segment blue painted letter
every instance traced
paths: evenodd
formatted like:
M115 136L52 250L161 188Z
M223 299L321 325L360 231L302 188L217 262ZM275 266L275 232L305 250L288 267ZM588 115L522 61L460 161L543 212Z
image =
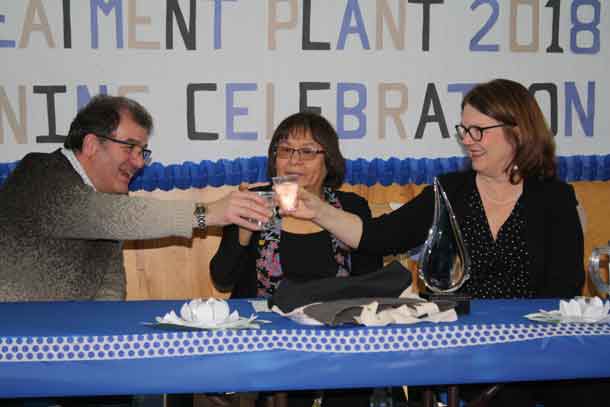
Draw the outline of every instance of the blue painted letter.
M346 40L347 34L351 33L355 33L359 34L363 48L364 49L370 49L370 46L364 23L359 5L358 0L349 0L344 14L341 28L337 48L340 49L344 49ZM351 18L352 14L355 18L356 22L356 26L350 26Z
M90 0L91 37L91 44L92 48L97 49L99 46L99 37L98 16L97 9L99 8L105 15L109 15L114 8L115 12L116 36L117 44L117 48L123 48L123 12L121 0Z
M574 82L565 82L565 126L566 136L572 136L572 107L575 108L580 122L586 137L593 137L594 133L595 109L595 82L590 80L587 84L587 98L586 102L587 108L587 113L584 112L583 106Z
M0 48L15 48L16 46L16 41L14 40L0 40ZM0 23L4 23L5 21L5 15L1 15L0 13Z
M248 108L234 106L234 94L239 91L257 91L257 83L230 83L226 85L226 131L227 139L246 140L256 140L257 136L257 132L237 132L234 127L235 116L244 116L248 114Z
M77 111L84 107L91 99L91 95L88 89L87 85L77 85ZM99 90L99 94L108 95L107 85L100 85Z
M222 45L222 1L237 1L235 0L214 0L214 49L221 49Z
M367 103L367 95L366 88L363 84L357 83L338 83L337 88L337 132L340 138L351 139L363 138L365 136L367 127L366 116L364 113ZM350 91L355 91L357 96L358 103L352 107L345 107L345 94ZM352 130L345 130L345 116L349 115L354 117L358 121L358 126Z

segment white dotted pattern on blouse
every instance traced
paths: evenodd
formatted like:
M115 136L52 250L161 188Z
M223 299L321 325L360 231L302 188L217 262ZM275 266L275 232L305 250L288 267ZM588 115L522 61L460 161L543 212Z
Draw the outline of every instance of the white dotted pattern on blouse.
M474 297L484 299L511 298L532 298L534 293L531 287L530 277L527 272L530 260L526 240L527 229L524 218L521 199L519 199L509 217L501 227L495 241L492 236L480 196L475 189L467 196L467 205L470 213L463 219L462 233L472 261L471 278L464 284L464 290Z

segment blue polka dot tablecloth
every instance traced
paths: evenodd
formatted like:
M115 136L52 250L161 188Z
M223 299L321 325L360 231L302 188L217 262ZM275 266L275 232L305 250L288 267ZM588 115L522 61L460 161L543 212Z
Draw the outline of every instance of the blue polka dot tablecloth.
M610 324L537 324L525 323L521 324L443 325L432 326L353 329L279 329L160 332L129 335L84 335L64 336L0 337L0 363L111 360L177 357L281 350L286 351L334 353L415 352L421 350L479 346L512 342L518 342L560 336L587 336L610 335Z

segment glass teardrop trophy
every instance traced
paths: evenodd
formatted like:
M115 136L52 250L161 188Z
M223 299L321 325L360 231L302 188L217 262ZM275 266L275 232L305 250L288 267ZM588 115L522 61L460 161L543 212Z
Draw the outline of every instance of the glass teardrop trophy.
M469 296L455 293L470 277L471 261L461 233L460 228L446 194L437 178L435 178L433 186L435 204L433 221L426 240L420 253L418 264L418 273L429 292L421 294L431 300L446 300L455 302L457 306L456 310L460 313L469 313Z

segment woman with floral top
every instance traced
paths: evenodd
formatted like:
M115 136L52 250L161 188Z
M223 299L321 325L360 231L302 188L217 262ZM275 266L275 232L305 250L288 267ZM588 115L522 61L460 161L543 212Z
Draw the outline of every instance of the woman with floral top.
M217 289L224 292L231 291L231 298L270 297L283 279L289 279L296 282L305 282L321 278L357 275L375 271L382 266L382 257L350 249L345 243L311 221L298 219L288 216L275 215L273 227L259 232L253 232L237 226L225 227L219 249L213 258L210 265L212 279ZM345 161L340 151L337 134L329 122L322 116L309 112L302 112L287 117L277 128L270 143L268 157L268 176L298 175L298 184L334 207L350 212L364 219L372 218L367 201L356 194L336 190L343 183L345 171ZM269 186L256 189L269 190Z
M297 282L305 282L322 278L360 275L378 270L382 265L382 256L363 253L349 248L345 243L311 221L276 215L272 227L255 233L238 226L224 227L221 244L210 265L212 279L217 289L224 292L231 291L231 298L271 297L282 280L287 279ZM344 181L345 161L339 149L338 135L328 121L316 113L302 112L290 116L282 121L274 133L268 151L268 176L297 175L299 185L334 207L352 213L365 220L372 217L367 201L356 194L337 190ZM368 406L371 391L366 389L324 391L323 406ZM307 392L289 392L288 397L288 406L310 406L320 392L311 391ZM254 190L270 190L270 185Z

